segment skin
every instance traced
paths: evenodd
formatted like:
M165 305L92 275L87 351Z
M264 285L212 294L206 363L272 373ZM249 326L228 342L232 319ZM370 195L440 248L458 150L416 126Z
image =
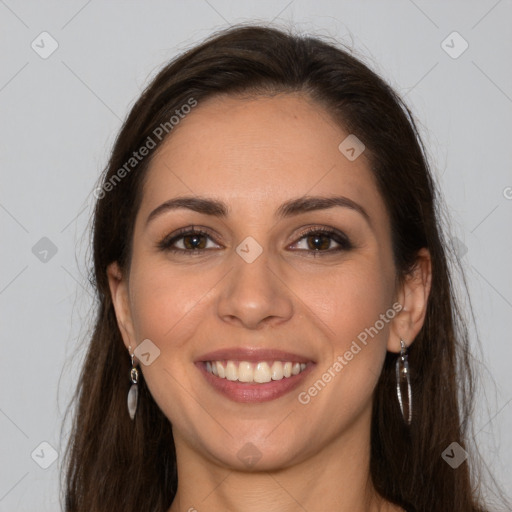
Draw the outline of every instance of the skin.
M119 326L126 347L132 352L143 339L150 339L161 352L151 365L140 367L155 401L173 425L180 487L169 511L315 511L366 512L403 510L377 496L369 478L370 438L372 396L387 351L399 352L401 337L410 346L423 324L432 273L428 251L420 251L415 271L399 286L393 262L389 218L364 154L351 163L337 148L347 135L320 106L300 94L281 94L271 97L244 98L216 97L199 104L179 125L157 153L149 169L135 225L131 266L124 274L114 262L107 271ZM227 347L275 348L308 356L316 365L301 387L273 401L256 404L235 403L211 388L193 362L206 352ZM298 402L298 393L311 387L362 332L376 322L397 300L403 308L307 405ZM276 220L273 213L283 202L306 195L324 196L343 195L365 208L370 222L356 210L339 206ZM166 201L187 194L222 200L229 208L229 215L223 219L182 208L165 212L146 223L150 212ZM156 248L161 239L183 227L201 225L212 237L200 238L204 252L192 255L191 237L176 242L178 248L189 247L188 253L173 254ZM340 229L351 240L353 248L332 253L337 241L323 238L314 258L314 236L304 238L305 227ZM249 264L234 249L249 235L264 249L261 255ZM252 443L262 456L250 469L236 455L246 443Z

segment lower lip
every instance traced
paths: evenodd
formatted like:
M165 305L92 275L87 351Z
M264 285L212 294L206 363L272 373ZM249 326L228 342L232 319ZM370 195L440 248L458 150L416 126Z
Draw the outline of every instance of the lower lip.
M288 378L284 377L283 379L266 383L245 383L237 381L231 381L225 378L217 377L206 370L206 365L202 361L195 364L202 373L209 384L226 397L236 402L247 403L259 403L274 400L292 391L297 388L311 370L314 365L313 363L308 363L305 369L298 374Z

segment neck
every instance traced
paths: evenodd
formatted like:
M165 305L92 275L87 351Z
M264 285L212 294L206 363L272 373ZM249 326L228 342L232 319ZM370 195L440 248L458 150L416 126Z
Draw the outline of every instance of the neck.
M193 449L176 434L175 439L178 467L178 490L169 512L233 512L242 510L246 512L289 512L323 510L342 512L394 512L402 509L384 501L376 492L372 485L369 471L370 457L370 418L369 411L358 419L349 430L323 446L311 457L288 467L269 471L240 471L216 465Z

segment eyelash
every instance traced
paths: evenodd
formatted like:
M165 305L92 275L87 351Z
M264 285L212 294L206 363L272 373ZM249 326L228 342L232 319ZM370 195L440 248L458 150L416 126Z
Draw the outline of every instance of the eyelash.
M312 227L307 229L300 234L298 239L293 245L313 234L322 235L328 235L330 239L337 243L339 247L333 249L321 250L297 249L300 251L309 253L311 256L316 257L343 251L347 251L354 248L348 237L341 232L332 228L325 228ZM188 253L189 256L197 255L212 249L189 249L173 248L172 245L184 237L192 235L201 235L209 238L218 244L207 231L193 226L180 229L174 233L163 238L157 245L157 249L166 252L170 252L176 254L183 254Z

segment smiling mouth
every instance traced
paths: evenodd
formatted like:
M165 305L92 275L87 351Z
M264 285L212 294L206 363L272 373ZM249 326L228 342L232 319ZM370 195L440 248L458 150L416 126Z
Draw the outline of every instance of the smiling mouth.
M288 361L259 361L251 362L247 361L225 360L221 361L209 361L205 362L205 367L207 372L221 379L232 381L237 381L243 383L258 383L262 384L274 381L280 381L297 375L303 372L306 368L308 364Z

